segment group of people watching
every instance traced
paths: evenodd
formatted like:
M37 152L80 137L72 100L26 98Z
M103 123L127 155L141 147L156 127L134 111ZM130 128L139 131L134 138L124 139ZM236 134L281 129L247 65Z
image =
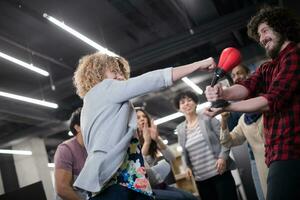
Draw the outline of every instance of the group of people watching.
M297 46L300 34L300 22L287 9L276 7L260 9L248 24L248 35L262 45L270 59L259 67L250 76L247 68L239 65L231 72L235 85L224 89L220 83L213 87L208 86L205 92L206 98L211 102L221 99L232 101L228 106L221 108L207 108L197 113L198 98L193 92L185 92L178 94L174 100L175 107L184 114L185 121L177 126L178 142L183 149L182 156L188 176L193 175L202 200L233 200L238 199L234 180L230 171L237 167L229 155L230 148L248 141L251 161L254 181L259 199L275 200L284 199L300 199L300 192L298 188L300 181L300 52ZM177 199L196 199L192 194L168 185L164 182L165 175L158 173L159 164L170 171L174 156L159 136L159 131L145 110L139 108L135 109L129 99L171 86L175 81L196 71L212 71L216 66L214 59L210 58L178 67L153 71L130 79L130 68L128 63L123 57L113 57L99 52L82 57L74 75L74 84L78 94L83 100L83 108L72 115L70 128L75 137L59 145L55 157L55 173L56 191L62 199L116 200ZM218 114L222 115L221 122L214 117ZM242 115L234 119L234 115Z

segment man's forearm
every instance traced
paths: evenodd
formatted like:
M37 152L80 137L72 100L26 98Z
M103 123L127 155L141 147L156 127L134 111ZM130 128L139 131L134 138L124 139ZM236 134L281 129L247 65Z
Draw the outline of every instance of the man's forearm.
M264 112L269 111L268 100L263 97L257 97L233 103L223 109L226 111L235 112L243 112L247 113L254 112Z
M236 84L232 86L223 90L223 96L225 100L233 101L237 101L245 99L249 94L249 92L247 88L241 85L237 84Z

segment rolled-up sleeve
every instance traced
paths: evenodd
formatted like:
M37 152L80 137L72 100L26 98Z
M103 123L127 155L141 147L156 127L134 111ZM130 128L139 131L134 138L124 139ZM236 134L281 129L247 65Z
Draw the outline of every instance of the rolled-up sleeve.
M264 97L268 102L269 112L273 113L281 111L284 107L288 105L294 94L298 92L300 83L300 57L298 52L292 51L285 56L275 65L268 62L264 64L260 67L246 80L238 84L242 85L248 89L249 93L248 98L259 96Z
M247 88L249 93L249 96L246 98L251 98L256 96L259 90L260 92L263 88L261 83L263 83L263 79L262 72L265 67L268 63L267 63L265 64L264 64L258 68L256 70L251 76L244 81L238 82L238 84L243 86Z
M298 92L299 88L300 80L300 62L299 55L290 53L292 54L288 54L286 58L280 63L281 69L280 71L276 77L272 82L267 92L267 93L260 95L267 99L270 111L271 112L277 112L281 110L285 106L289 103L289 101L294 94Z

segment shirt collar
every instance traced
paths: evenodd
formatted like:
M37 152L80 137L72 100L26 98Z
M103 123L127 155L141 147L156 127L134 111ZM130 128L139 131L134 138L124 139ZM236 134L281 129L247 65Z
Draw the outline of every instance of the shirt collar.
M280 60L281 60L282 57L285 57L286 54L296 47L296 44L294 42L290 42L282 51L280 51L279 55L274 59L273 60L273 61Z

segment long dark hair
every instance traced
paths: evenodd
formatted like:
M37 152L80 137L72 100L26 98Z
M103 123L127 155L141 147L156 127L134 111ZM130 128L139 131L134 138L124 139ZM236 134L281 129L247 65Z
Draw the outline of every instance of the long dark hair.
M158 153L158 149L157 145L155 141L151 139L151 143L149 149L149 153L151 157L156 158L156 154ZM136 110L134 111L138 112L139 112L139 111L144 113L146 117L149 128L151 125L151 120L150 116L143 108L139 107L134 109ZM140 128L137 129L139 140L142 146L143 146L144 142L143 134L142 134L141 130L138 129Z

